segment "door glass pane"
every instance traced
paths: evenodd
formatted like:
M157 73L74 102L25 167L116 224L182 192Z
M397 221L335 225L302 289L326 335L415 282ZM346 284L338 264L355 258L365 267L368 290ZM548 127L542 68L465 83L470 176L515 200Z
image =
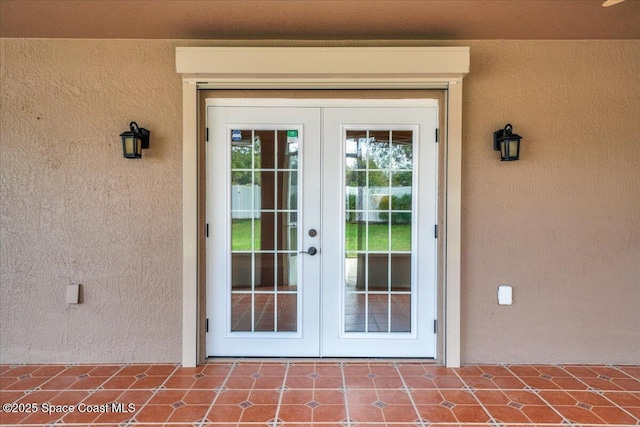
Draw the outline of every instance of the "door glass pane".
M278 293L278 312L277 323L279 331L286 331L295 332L297 329L297 295L294 293Z
M392 294L391 299L391 332L411 332L411 295L407 294Z
M230 140L232 168L231 174L231 294L229 299L231 306L231 332L296 332L299 324L297 317L298 293L297 283L298 261L297 253L298 183L298 130L275 130L244 129L231 131Z
M413 152L413 130L374 129L370 130L347 130L345 136L345 199L344 203L345 221L344 227L345 245L345 298L344 317L345 332L387 333L394 332L411 332L411 304L413 296L412 268Z

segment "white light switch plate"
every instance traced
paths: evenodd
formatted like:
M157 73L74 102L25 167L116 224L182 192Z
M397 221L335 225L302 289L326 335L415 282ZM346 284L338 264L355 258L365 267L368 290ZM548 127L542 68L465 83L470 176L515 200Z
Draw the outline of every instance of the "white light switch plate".
M500 285L498 288L498 303L501 305L512 305L513 302L513 298L512 287L507 285Z

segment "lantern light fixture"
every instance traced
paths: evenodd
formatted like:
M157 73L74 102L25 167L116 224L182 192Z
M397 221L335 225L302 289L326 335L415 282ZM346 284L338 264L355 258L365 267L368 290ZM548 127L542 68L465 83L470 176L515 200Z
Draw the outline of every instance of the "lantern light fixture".
M496 131L493 134L493 150L501 152L501 161L513 161L519 159L521 136L513 133L511 124L506 124L504 128Z
M122 140L123 157L128 158L142 158L142 149L148 149L149 147L150 131L144 128L139 127L136 122L130 122L130 130L122 133L120 136Z

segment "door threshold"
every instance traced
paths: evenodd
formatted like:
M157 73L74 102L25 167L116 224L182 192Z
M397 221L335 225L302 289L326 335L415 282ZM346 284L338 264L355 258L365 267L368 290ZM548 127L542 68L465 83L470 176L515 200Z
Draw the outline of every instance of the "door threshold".
M272 363L278 362L285 363L416 363L431 364L435 366L443 366L443 364L434 358L400 358L396 357L390 358L383 358L373 357L369 358L361 357L348 358L342 357L310 357L306 358L302 357L236 357L210 356L205 359L204 363L232 363L236 362L263 363L263 362Z

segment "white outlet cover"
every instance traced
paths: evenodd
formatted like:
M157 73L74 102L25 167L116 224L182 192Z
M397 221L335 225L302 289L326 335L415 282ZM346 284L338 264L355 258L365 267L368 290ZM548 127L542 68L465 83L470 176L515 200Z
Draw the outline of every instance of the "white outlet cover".
M500 285L498 288L498 301L499 305L512 305L513 303L513 296L512 287L508 285Z
M80 285L78 284L69 284L68 286L67 284L66 295L66 300L67 304L79 304L79 291Z

